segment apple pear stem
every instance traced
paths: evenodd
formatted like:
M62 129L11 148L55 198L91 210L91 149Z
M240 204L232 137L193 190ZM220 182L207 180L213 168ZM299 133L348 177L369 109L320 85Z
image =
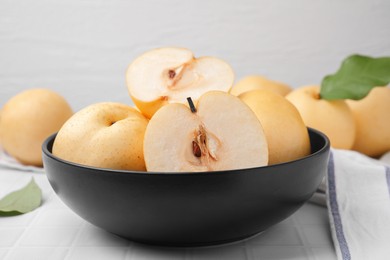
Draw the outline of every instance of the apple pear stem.
M196 111L197 111L191 98L192 97L187 97L187 100L190 107L192 113L196 113Z

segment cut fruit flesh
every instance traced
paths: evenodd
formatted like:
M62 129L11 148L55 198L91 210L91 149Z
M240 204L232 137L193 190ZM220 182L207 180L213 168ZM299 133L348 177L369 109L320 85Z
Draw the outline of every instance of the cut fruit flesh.
M168 87L173 85L175 78L177 78L185 65L191 62L194 58L192 52L186 49L168 48L160 48L162 49L157 49L147 52L136 59L133 62L129 67L127 71L126 78L128 87L131 94L138 99L146 101L152 101L163 95L162 93L166 92ZM175 77L171 76L174 71Z
M186 172L209 171L228 170L263 166L268 163L268 147L262 127L255 114L238 98L219 91L214 91L204 94L199 100L195 114L186 106L182 104L168 104L159 110L150 121L145 134L144 145L144 153L147 170L155 172Z
M234 74L230 66L222 60L212 57L203 57L196 59L191 51L181 48L160 48L145 53L136 59L129 67L126 74L126 81L130 95L135 103L143 113L150 117L162 106L168 103L185 103L187 97L191 96L195 101L204 93L211 90L229 91L234 81Z

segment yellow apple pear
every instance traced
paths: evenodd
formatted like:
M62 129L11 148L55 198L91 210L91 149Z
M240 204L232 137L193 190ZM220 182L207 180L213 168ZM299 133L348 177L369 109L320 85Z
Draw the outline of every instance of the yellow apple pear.
M202 95L199 99L196 106L188 106L178 103L169 104L163 107L151 118L145 134L144 145L145 160L148 171L159 172L190 172L227 170L256 167L267 165L268 161L268 150L266 138L262 127L254 112L237 97L221 91L211 91Z
M71 108L64 98L55 92L48 89L29 89L18 94L10 99L4 106L1 113L0 122L0 138L2 147L12 156L22 163L28 165L42 166L41 147L44 140L50 135L58 131L64 123L73 113Z
M65 160L76 163L95 167L128 170L146 171L143 152L143 145L144 135L148 121L142 114L132 107L120 103L108 102L103 102L90 105L74 114L63 126L58 133L53 144L53 154L58 157Z
M272 91L283 96L286 96L292 90L291 87L283 83L277 81L271 80L265 77L257 75L250 75L252 76L247 76L243 78L239 81L231 88L230 93L237 96L248 91L259 89L263 89Z
M327 135L330 140L332 147L342 149L351 149L355 139L355 131L356 133L355 121L351 110L344 100L337 100L329 101L320 98L320 86L305 86L294 90L287 95L286 97L299 111L303 120L307 126L317 129Z
M211 57L205 57L195 58L193 53L190 50L182 48L158 48L147 52L135 59L129 66L126 73L126 81L129 93L134 103L147 118L151 118L155 112L163 106L170 103L186 103L186 98L191 96L195 102L203 93L213 90L229 91L234 81L234 74L232 68L225 62L217 58Z
M390 151L390 87L376 87L371 90L367 96L360 100L347 100L347 103L351 109L355 119L356 125L356 135L352 149L373 157L377 157L389 151Z
M267 140L269 152L269 163L270 165L294 160L309 155L311 151L310 142L308 131L297 109L287 99L280 95L268 90L252 90L239 95L239 98L253 110L263 127Z

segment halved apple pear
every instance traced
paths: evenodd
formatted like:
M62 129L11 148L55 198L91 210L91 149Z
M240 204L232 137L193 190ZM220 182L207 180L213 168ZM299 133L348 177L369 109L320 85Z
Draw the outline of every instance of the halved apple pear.
M211 57L205 57L195 58L193 54L190 50L182 48L159 48L147 52L135 59L128 68L126 74L126 80L130 96L135 104L146 117L151 118L156 111L163 106L169 103L185 103L188 96L196 100L203 94L212 90L229 91L234 81L234 74L232 68L225 62L217 58Z
M188 172L209 171L228 170L263 166L268 164L268 148L266 138L262 127L254 112L237 97L221 91L211 91L201 96L197 103L197 107L191 105L191 108L183 104L177 103L168 104L157 111L150 121L145 133L144 144L144 156L147 170L154 172Z

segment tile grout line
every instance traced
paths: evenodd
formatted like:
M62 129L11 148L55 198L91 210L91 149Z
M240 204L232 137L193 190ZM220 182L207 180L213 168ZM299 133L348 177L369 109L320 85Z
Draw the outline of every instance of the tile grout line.
M130 259L132 259L132 254L131 256L132 252L131 249L133 248L134 244L134 242L129 240L126 242L128 243L126 247L126 251L124 257L125 260L128 259L132 260Z
M40 207L31 212L24 214L36 214L32 218L27 225L21 225L24 229L23 231L13 245L10 247L9 248L7 252L4 256L4 259L8 259L13 251L19 246L20 242L28 231L30 230L35 220L43 213L42 206L41 204ZM19 183L20 179L26 179L26 176L28 175L21 175L17 178L16 178L14 182L13 181L11 186L10 184L11 187L17 186L19 186L14 184ZM32 173L30 176L31 178L35 177ZM48 197L50 198L51 194L50 192Z
M305 253L309 259L315 259L315 257L313 254L313 252L307 238L302 229L302 226L300 225L298 220L294 217L292 219L294 226L294 227L297 231L300 239L302 243L302 248L304 249Z
M254 259L253 255L253 251L251 249L251 245L247 242L249 241L244 241L244 245L243 246L245 254L245 258L246 260L250 260Z
M79 227L79 229L74 237L73 241L72 242L68 247L69 250L68 251L64 258L64 260L68 259L69 258L71 254L74 250L75 245L79 237L80 237L83 230L87 224L85 220Z
M26 179L28 179L27 178L23 176L22 178L19 175L18 177L13 180L15 181L11 181L11 185L7 185L8 187L9 188L4 191L5 190L1 191L6 194L4 194L0 195L0 199L4 198L8 194L11 192L15 191L19 189L23 188L23 185L20 185L20 179ZM29 182L27 181L25 184L26 184Z
M40 215L42 212L41 208L39 208L38 211L35 216L31 219L29 224L26 226L24 230L16 241L13 245L9 250L5 256L4 259L8 259L13 250L17 248L19 246L20 242L28 231L30 230L33 223Z
M192 260L193 258L192 250L190 248L186 247L184 251L185 252L184 255L184 260Z

